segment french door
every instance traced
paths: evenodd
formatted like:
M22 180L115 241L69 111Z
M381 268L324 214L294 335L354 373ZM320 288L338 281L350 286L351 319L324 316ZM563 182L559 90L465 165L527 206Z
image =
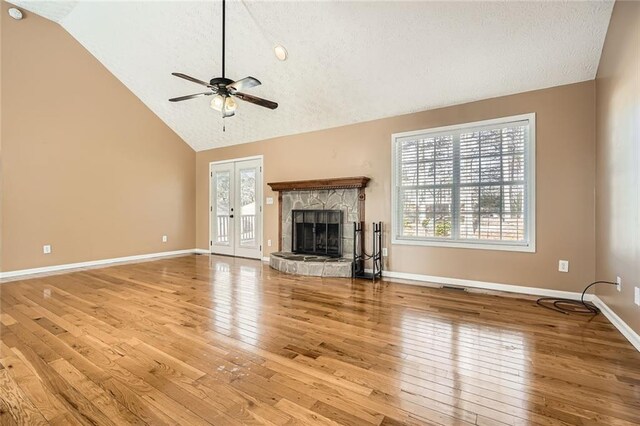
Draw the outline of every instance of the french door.
M262 159L250 159L211 164L210 183L211 198L210 215L210 247L212 253L251 258L262 259L262 193Z

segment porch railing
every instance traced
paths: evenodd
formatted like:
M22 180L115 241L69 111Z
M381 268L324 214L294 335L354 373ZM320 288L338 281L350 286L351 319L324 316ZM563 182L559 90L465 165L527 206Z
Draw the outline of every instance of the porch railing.
M255 215L242 215L240 218L240 235L241 243L246 243L255 240ZM229 215L217 215L217 243L229 243L229 222L230 218Z

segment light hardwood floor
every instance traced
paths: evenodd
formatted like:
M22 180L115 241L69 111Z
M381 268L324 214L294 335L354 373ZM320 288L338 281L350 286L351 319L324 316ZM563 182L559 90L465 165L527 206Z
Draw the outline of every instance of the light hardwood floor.
M274 271L258 261L196 255L83 271L1 284L0 417L1 424L250 424L341 424L352 425L441 424L501 424L640 425L640 355L604 317L563 316L537 306L533 299L484 295L398 284L289 276Z

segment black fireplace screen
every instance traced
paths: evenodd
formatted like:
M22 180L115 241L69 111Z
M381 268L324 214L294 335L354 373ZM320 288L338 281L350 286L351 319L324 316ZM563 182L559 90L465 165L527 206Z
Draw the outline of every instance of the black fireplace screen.
M292 251L295 253L321 255L333 257L342 257L342 236L343 212L339 210L292 210Z

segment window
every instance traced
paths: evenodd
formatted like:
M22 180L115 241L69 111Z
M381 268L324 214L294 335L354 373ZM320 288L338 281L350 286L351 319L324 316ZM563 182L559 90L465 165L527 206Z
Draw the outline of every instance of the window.
M518 116L392 135L393 158L392 243L524 251L535 252L534 206L535 166L535 113Z

